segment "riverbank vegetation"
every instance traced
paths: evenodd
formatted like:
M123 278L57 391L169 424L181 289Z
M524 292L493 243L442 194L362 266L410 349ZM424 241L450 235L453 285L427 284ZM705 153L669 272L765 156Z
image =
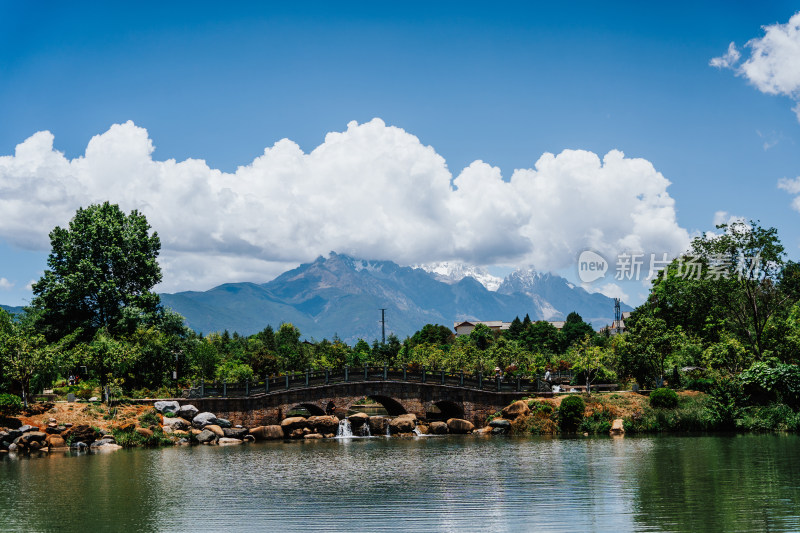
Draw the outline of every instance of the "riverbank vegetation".
M800 265L788 260L775 229L738 221L695 239L690 250L653 277L649 299L625 319L624 327L597 332L576 313L569 313L561 329L548 322L516 317L506 331L495 331L480 323L467 335L455 336L449 327L430 323L403 341L391 334L385 343L360 339L351 346L334 335L331 340L302 340L302 334L293 324L268 325L258 334L245 336L225 331L203 335L185 328L182 317L163 307L152 287L161 280L159 239L139 212L124 213L115 205L107 203L78 210L69 227L53 229L47 272L33 285L34 299L23 315L12 316L0 309L0 393L10 393L27 403L32 395L51 388L58 399L72 394L81 399L168 396L199 381L250 381L277 374L368 365L491 373L498 369L507 377L542 377L545 372L570 372L574 385L616 384L620 390L667 388L704 393L678 395L677 405L645 406L625 419L631 431L796 429L800 397ZM589 403L603 408L591 410L581 423L584 430L601 431L617 401L613 394ZM558 425L556 407L537 407L542 424L548 416Z

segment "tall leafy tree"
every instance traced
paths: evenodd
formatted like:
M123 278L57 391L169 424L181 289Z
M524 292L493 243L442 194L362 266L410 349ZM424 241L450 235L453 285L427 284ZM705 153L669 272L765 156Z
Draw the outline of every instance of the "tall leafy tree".
M585 322L579 314L573 311L567 315L562 331L566 345L569 346L577 341L582 340L587 336L594 336L595 332L591 325Z
M150 227L145 217L136 210L127 215L115 204L107 202L79 209L67 228L56 227L50 234L51 250L48 260L48 268L41 279L33 285L34 298L31 306L39 312L37 325L49 340L60 338L79 328L84 332L86 340L94 337L94 333L105 327L112 333L116 330L126 308L135 308L144 313L155 313L159 306L159 296L150 290L161 280L161 272L157 259L160 249L160 237Z

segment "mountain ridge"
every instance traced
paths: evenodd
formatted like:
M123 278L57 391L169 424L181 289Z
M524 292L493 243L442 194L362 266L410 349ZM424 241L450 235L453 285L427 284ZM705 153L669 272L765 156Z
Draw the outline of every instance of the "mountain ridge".
M203 292L189 291L161 295L162 303L184 316L189 327L204 333L227 330L247 335L262 331L268 324L277 329L282 322L292 322L306 338L319 340L337 335L351 344L360 338L370 341L380 337L380 308L386 308L387 332L403 338L412 334L427 323L438 323L451 327L454 322L465 320L510 320L528 314L532 320L562 320L570 311L576 311L598 329L613 320L613 299L598 293L590 293L559 276L529 269L512 272L493 292L472 276L443 280L440 275L418 267L402 266L390 261L369 261L331 252L327 258L323 256L281 274L268 283L227 283ZM624 311L633 309L623 304Z

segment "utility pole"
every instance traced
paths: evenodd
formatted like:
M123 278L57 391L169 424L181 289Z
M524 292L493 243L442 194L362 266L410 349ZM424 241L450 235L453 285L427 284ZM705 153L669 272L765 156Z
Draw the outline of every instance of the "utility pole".
M621 327L620 320L621 322L621 317L620 298L614 298L614 309L615 317L616 331L618 334L621 333Z
M382 344L385 344L385 308L381 308L381 316L382 336Z

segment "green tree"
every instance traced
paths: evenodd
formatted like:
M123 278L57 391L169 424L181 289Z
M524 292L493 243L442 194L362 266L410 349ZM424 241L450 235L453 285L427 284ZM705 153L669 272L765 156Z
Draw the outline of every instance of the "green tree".
M638 371L650 376L658 376L659 383L663 383L664 374L676 345L677 338L675 330L669 328L666 322L662 319L644 315L639 315L630 327L630 331L628 339L638 357L645 359L637 361ZM647 385L637 377L640 385Z
M508 330L504 333L504 337L509 340L522 340L525 330L521 320L516 316L509 326Z
M159 296L150 290L161 280L161 271L157 261L161 242L155 232L151 233L146 218L135 210L126 216L116 204L106 203L79 209L67 228L56 227L50 234L51 251L48 257L48 268L41 279L33 285L34 298L30 305L38 311L38 325L49 340L58 339L79 328L83 331L85 340L93 338L96 331L105 328L112 332L118 327L125 308L134 307L145 313L155 313L159 305Z
M470 332L469 337L470 342L479 350L487 350L495 340L494 333L489 326L482 324L477 324L474 329Z
M546 321L538 321L531 324L525 331L523 336L523 340L528 350L532 352L538 352L547 355L555 355L562 352L562 347L565 343L564 337L555 326Z
M11 327L4 331L0 331L0 359L4 360L3 369L4 373L12 380L18 383L22 392L23 403L27 406L31 391L31 384L37 375L49 373L54 365L53 355L43 336L29 330L23 329L18 323L11 323Z
M786 261L784 248L779 239L775 228L763 228L755 220L748 223L736 222L716 226L722 232L718 235L707 234L694 239L690 256L682 258L683 277L704 282L715 306L723 311L727 329L735 334L750 347L758 360L762 359L767 349L764 332L771 318L782 310L787 309L800 298L800 274L797 264Z
M584 374L585 378L586 392L590 391L591 383L601 374L608 379L616 379L616 375L614 371L614 355L613 351L593 344L590 336L587 335L583 340L574 344L567 353L569 359L572 363L572 368L575 372Z
M213 380L216 374L216 370L221 361L220 355L215 345L207 340L202 338L195 340L189 344L187 354L192 368L196 376L203 380Z
M595 334L594 330L590 324L586 323L578 313L573 311L566 316L566 320L561 332L564 338L566 346L570 346L577 341L581 341L586 335L593 336Z

